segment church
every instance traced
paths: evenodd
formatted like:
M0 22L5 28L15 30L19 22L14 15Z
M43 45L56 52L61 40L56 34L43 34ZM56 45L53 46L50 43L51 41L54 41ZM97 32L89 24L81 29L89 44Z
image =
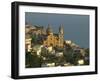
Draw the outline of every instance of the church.
M64 30L62 25L59 25L61 26L57 29L59 29L58 33L54 33L51 26L49 25L48 24L47 28L42 27L38 27L27 25L26 24L25 31L25 46L26 50L31 51L32 48L32 43L34 47L34 45L37 45L39 44L45 46L46 47L50 47L50 46L54 47L58 47L63 48L64 46ZM35 36L35 41L37 42L33 42L32 40L32 36Z
M62 47L64 46L64 32L62 24L59 28L59 30L58 34L53 33L53 31L50 25L49 24L46 30L46 38L47 39L43 40L43 44L44 46L48 46L48 47L50 46L57 47L55 46Z

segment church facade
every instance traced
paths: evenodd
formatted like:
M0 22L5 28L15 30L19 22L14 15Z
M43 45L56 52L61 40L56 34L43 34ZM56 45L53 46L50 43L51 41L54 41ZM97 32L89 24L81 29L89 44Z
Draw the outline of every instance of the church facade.
M59 28L59 30L58 34L53 33L53 31L50 25L48 25L48 28L46 30L46 38L47 39L43 40L43 45L46 46L51 46L56 47L56 46L61 47L65 46L63 45L64 43L64 32L62 24Z

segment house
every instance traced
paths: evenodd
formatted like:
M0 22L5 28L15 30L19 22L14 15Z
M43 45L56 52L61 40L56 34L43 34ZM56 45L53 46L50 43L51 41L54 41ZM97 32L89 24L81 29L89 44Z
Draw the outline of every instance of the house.
M29 36L31 35L26 35L25 38L25 48L27 52L31 52L32 46L31 48L32 45L31 40L33 39Z
M37 55L40 56L41 54L41 48L44 46L42 45L36 45L32 48L34 53L35 51Z

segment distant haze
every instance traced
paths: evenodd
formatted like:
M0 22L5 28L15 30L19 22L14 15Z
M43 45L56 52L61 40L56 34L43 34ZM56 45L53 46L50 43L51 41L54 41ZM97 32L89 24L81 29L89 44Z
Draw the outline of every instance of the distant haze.
M59 29L59 27L62 23L64 30L64 39L67 40L71 40L75 43L79 45L81 47L88 48L89 46L89 15L81 15L65 14L59 14L43 13L37 13L29 12L25 12L25 22L26 22L31 25L35 25L44 26L46 29L49 23L52 27L53 31L53 32L58 33Z

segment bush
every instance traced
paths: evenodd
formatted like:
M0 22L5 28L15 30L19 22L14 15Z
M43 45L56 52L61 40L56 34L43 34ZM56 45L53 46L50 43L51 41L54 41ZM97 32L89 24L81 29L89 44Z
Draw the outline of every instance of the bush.
M27 54L26 52L26 60L25 58L26 62L26 68L32 68L37 67L41 67L41 58L36 55L37 54L32 54L28 52Z

